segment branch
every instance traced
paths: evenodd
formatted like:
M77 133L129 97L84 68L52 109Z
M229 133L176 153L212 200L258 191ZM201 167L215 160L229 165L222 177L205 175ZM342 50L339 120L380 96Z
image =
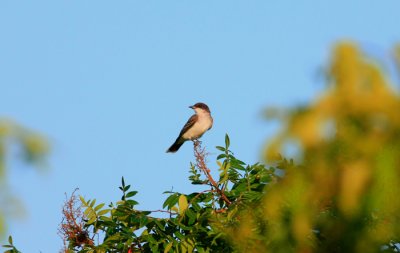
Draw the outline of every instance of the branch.
M198 140L193 140L194 149L194 153L196 160L196 165L205 175L211 184L211 187L214 187L215 189L223 200L227 205L228 207L231 203L231 202L226 196L224 193L224 190L219 188L218 185L211 175L210 172L206 164L206 159L207 153L205 152L205 148L201 148L201 142Z
M169 213L171 215L177 215L178 213L167 210L153 210L151 211L147 211L150 212L158 212Z

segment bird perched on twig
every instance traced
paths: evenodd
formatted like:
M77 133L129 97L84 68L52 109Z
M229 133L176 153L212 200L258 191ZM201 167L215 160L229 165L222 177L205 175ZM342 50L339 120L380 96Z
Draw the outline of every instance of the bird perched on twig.
M173 153L179 150L185 141L192 140L192 141L196 140L202 136L207 130L211 129L213 122L213 118L211 117L211 113L208 106L203 103L197 103L194 105L188 107L195 111L195 114L191 116L187 122L182 129L178 137L174 143L166 152L169 152Z

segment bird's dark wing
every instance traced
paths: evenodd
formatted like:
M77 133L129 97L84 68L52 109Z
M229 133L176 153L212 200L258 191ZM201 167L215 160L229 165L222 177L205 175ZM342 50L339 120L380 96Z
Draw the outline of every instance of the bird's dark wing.
M192 115L182 129L179 135L180 138L188 129L189 129L194 125L198 118L198 116L199 115L195 114L193 115Z

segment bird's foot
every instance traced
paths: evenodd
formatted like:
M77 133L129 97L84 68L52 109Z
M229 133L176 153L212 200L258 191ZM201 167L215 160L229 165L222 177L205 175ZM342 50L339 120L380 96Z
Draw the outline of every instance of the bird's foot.
M197 139L192 139L192 141L195 147L196 147L201 145L201 141Z

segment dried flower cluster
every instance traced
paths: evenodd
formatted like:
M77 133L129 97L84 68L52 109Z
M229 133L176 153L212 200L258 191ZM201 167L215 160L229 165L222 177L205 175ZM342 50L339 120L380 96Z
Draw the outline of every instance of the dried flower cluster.
M74 248L76 247L81 248L85 245L93 245L93 240L89 237L89 233L84 227L85 217L81 209L80 202L75 194L78 189L75 189L69 198L66 194L66 201L62 209L63 219L59 227L58 234L63 238L64 246L61 252L65 253L69 252L68 247L67 243Z

